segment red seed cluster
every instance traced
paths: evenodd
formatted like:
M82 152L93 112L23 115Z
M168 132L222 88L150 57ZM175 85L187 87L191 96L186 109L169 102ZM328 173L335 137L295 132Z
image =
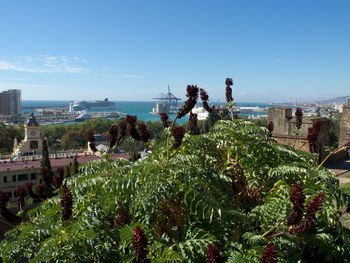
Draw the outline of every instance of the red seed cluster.
M150 134L148 130L146 125L144 123L140 123L138 126L138 128L140 133L140 137L143 142L146 143L150 140Z
M126 118L125 120L121 122L120 127L119 125L120 131L119 136L117 142L118 146L121 143L125 136L126 135L127 123Z
M232 93L232 89L231 87L233 84L232 78L226 78L225 82L226 86L226 102L229 103L233 101Z
M109 129L109 143L111 148L116 144L118 137L118 129L117 125L113 124Z
M321 125L321 120L319 119L318 121L313 124L313 126L308 129L308 133L307 138L309 144L310 152L314 152L315 150L316 144L317 138L318 140L318 135L320 131Z
M59 175L55 175L53 178L52 182L53 186L57 189L59 189L62 183L61 177Z
M36 187L36 192L39 197L39 198L43 198L44 197L44 193L45 189L43 185L44 184L37 184Z
M40 171L41 176L44 182L47 182L45 183L50 184L51 182L51 178L49 172L50 172L48 167L42 167Z
M175 150L177 148L181 145L185 132L185 131L184 127L180 126L179 127L175 127L172 133L172 137L173 136L175 140L172 146Z
M162 121L162 125L164 128L168 128L169 127L169 123L168 121L169 117L167 113L160 113L161 121Z
M322 122L321 119L318 119L313 125L313 126L317 132L320 132Z
M209 97L207 93L204 89L201 88L200 91L200 96L202 101L208 101L209 99Z
M135 125L137 120L137 116L135 115L127 115L126 118L127 123L130 125Z
M26 190L24 186L19 186L16 191L16 196L25 198L26 194Z
M186 96L189 98L193 98L197 100L198 98L198 93L199 89L198 89L197 85L188 85L187 88L187 92Z
M95 142L95 139L93 133L90 131L89 130L87 137L89 142Z
M213 244L210 244L207 249L206 254L206 262L209 263L220 263L224 262L224 260L220 253L220 250L216 248L215 247Z
M209 106L207 101L209 100L209 97L207 93L204 89L200 89L200 95L204 109L209 112L209 113L213 111L213 109Z
M136 129L136 126L137 116L133 116L127 115L126 117L126 121L128 125L127 128L128 131L132 138L137 141L140 141L141 139L140 135Z
M261 257L260 258L260 262L263 263L276 263L277 261L277 251L275 245L273 243L269 243L271 244L266 245L263 251L263 253Z
M230 86L234 84L233 83L232 78L226 78L225 82L226 86Z
M297 184L295 185L294 185L291 191L290 200L294 205L299 207L304 208L305 199L305 195L304 195L302 190L300 186Z
M272 133L274 129L274 125L272 121L270 121L267 126L267 128L269 132L268 133L268 137L272 137Z
M130 124L127 128L129 133L134 140L139 141L140 141L141 138L140 137L139 133L137 131L135 126L130 126Z
M132 243L134 250L135 248L136 257L137 261L141 261L145 259L146 259L148 251L147 248L148 244L148 240L147 237L144 232L140 226L137 226L134 231L132 239Z
M198 114L191 113L193 112L191 110L189 120L189 130L191 135L195 135L196 133L197 122L197 118Z
M324 193L320 193L307 204L306 217L306 218L300 226L300 232L306 232L312 228L313 228L317 220L316 219L316 213L320 208L322 205L324 198L325 194Z
M187 93L186 95L188 98L184 105L181 108L177 114L177 118L181 118L185 116L187 114L193 109L197 102L198 97L198 93L199 89L198 89L197 85L188 85L187 88Z
M64 167L61 166L57 168L57 173L63 182L64 176Z
M302 122L302 118L303 114L302 109L298 107L295 112L296 122L295 124L297 129L299 130L301 128Z
M299 223L302 219L303 215L303 211L305 200L305 196L300 186L296 184L297 185L294 185L291 191L290 200L293 204L293 208L291 213L287 218L287 225L295 225Z
M61 199L62 215L62 220L65 221L69 219L72 214L73 202L73 197L69 189L65 189L64 193L63 194L63 198Z
M38 195L34 193L32 189L33 183L34 182L29 181L31 182L27 182L25 185L26 190L28 195L33 198L36 199L38 198Z

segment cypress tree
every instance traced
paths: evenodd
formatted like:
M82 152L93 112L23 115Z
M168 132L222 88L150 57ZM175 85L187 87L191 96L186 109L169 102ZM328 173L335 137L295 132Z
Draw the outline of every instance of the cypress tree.
M68 164L65 168L64 174L64 178L67 178L71 176L70 172L71 170L70 164L69 166Z
M77 160L77 157L75 156L72 163L71 168L70 174L72 175L76 175L79 171L79 164Z
M42 158L41 163L41 168L45 168L46 166L47 170L47 174L44 176L47 176L46 181L43 177L44 181L43 184L45 189L44 192L46 197L51 197L53 194L53 189L51 185L53 176L54 175L52 171L51 163L50 163L48 147L46 139L44 139L43 142ZM41 174L42 176L44 175L42 174ZM44 171L43 169L41 170Z
M42 149L43 147L42 154L41 167L47 167L51 173L52 170L51 165L49 157L49 154L48 147L46 139L43 140Z

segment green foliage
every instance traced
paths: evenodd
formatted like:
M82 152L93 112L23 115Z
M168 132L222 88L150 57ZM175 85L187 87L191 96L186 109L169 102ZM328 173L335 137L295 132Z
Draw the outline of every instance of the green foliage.
M61 143L61 147L64 149L75 149L86 148L87 146L88 141L87 140L87 135L89 131L90 130L79 129L81 130L69 130L62 136Z
M137 160L141 158L141 154L137 152L134 151L128 154L130 154L130 160L131 162L135 162Z
M24 129L23 124L18 124L17 126L13 125L4 126L6 125L0 121L0 154L11 154L13 150L14 142L15 137L19 143L24 137Z
M349 195L350 195L350 183L346 183L342 185L341 186L342 191Z
M208 133L218 120L227 120L231 118L229 114L229 111L225 108L221 108L223 109L218 109L211 112L209 114L206 120L199 120L197 124L197 134L204 134ZM187 122L186 121L185 126L188 126Z
M93 131L100 134L107 132L110 126L114 123L120 121L119 119L113 121L109 119L104 119L101 118L97 119L93 119L85 121L81 123L63 124L61 125L43 126L40 127L41 133L43 137L47 138L48 143L53 150L57 150L83 148L87 148L87 134L89 130Z
M148 239L148 259L152 262L204 262L208 244L215 244L228 262L259 262L264 246L272 241L277 247L279 262L312 262L312 258L324 262L349 262L349 231L343 228L339 219L349 202L349 197L340 191L338 181L333 173L323 169L317 170L313 168L311 155L278 144L267 136L267 128L257 126L246 120L218 121L210 133L193 136L185 135L182 145L176 150L171 148L172 140L169 129L164 129L160 142L151 144L152 154L148 157L132 162L125 160L111 161L109 157L82 165L78 174L65 179L65 185L71 190L74 201L72 218L62 223L60 200L61 194L45 201L40 206L28 212L28 220L7 233L0 245L1 256L5 262L17 262L22 256L31 258L30 262L133 262L135 255L132 243L133 232L136 226L141 226ZM316 214L316 224L309 232L301 233L286 225L285 219L290 213L293 206L289 199L291 189L294 184L299 184L306 196L306 203L321 192L326 194L321 210Z

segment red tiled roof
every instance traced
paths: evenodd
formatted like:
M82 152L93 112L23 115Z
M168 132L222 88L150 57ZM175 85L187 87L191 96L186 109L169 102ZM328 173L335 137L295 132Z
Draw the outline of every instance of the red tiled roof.
M38 168L40 168L40 161L42 160L27 160L23 161L14 161L13 163L7 162L6 164L0 163L0 172L21 170L33 168L33 169ZM67 166L71 161L72 163L73 159L68 157L66 158L51 158L50 160L52 168L53 167ZM102 158L95 156L89 155L87 156L77 156L77 160L79 164L83 164L92 161L97 160ZM112 158L112 160L119 159L117 158L129 159L129 155L120 153L119 154L115 154Z

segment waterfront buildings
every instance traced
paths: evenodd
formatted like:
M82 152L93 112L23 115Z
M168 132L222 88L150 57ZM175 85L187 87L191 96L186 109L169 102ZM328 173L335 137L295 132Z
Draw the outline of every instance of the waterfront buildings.
M0 115L12 116L16 116L21 114L21 91L16 89L10 89L12 90L7 90L0 93Z

